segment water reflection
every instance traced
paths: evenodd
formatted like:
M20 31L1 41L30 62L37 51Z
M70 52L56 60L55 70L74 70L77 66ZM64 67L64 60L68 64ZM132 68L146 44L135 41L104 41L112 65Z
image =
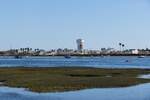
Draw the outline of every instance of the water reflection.
M150 100L150 84L142 84L144 85L133 86L135 87L119 88L112 88L94 89L90 89L78 91L71 92L57 93L35 93L27 91L26 91L23 89L12 88L6 87L0 87L0 100Z
M148 75L141 75L137 78L149 79L150 79L150 74L146 74Z

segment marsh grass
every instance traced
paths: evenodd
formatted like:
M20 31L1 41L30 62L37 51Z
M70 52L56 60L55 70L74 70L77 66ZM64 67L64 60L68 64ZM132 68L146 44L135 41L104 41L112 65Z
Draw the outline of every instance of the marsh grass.
M79 67L75 68L76 67L70 68L65 67L53 68L25 68L27 67L21 68L18 67L14 68L0 68L0 82L3 82L5 86L16 87L28 88L29 90L37 92L55 92L77 90L89 88L102 88L119 87L123 87L135 85L139 84L146 83L150 82L150 80L149 79L145 79L137 78L138 75L143 74L150 74L150 70L148 69L113 69L93 68L83 68Z

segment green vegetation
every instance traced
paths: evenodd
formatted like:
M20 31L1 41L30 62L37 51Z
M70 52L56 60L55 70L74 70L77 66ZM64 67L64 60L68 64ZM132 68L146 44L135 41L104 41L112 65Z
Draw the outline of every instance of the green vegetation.
M75 68L65 68L67 67L61 68L28 68L24 67L26 68L0 68L0 82L3 82L5 86L16 87L28 88L29 90L37 92L45 92L66 91L83 89L90 88L100 88L119 87L123 87L135 85L143 83L147 83L150 82L150 80L148 79L143 79L137 78L138 75L143 74L150 74L150 70L146 69L112 69L92 68L79 68L81 67Z

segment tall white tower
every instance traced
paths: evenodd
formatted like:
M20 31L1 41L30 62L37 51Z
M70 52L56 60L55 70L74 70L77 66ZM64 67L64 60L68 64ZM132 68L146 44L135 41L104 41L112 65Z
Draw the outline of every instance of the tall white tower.
M83 51L83 46L84 48L83 44L84 46L84 40L82 39L78 39L76 40L77 46L77 50L79 51Z

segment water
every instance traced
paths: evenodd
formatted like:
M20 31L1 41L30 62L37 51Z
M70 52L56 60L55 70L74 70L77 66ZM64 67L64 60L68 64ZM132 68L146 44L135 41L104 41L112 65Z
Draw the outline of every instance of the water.
M77 91L68 92L56 93L37 93L31 92L21 88L0 87L0 100L150 100L150 82L149 84L145 84L131 87L121 88L107 88L93 89L89 89ZM99 57L73 57L70 59L66 59L63 57L24 57L21 59L16 59L13 57L0 57L0 67L14 67L18 66L25 67L57 67L64 66L71 67L75 66L88 67L94 67L103 68L101 67L108 68L150 68L150 57L143 58L131 57L103 57L105 58Z
M150 79L150 74L145 74L147 75L139 75L138 78L149 79Z
M89 89L78 91L71 92L57 93L35 93L27 91L26 91L23 89L14 88L4 87L0 87L0 100L150 100L150 84L142 84L144 85L132 86L134 87L120 88L112 88L94 89Z
M89 67L96 67L101 68L99 67L110 68L150 68L150 57L141 58L135 57L123 57L117 56L119 57L72 57L71 59L67 59L63 57L24 57L21 59L16 59L13 57L0 57L0 67L10 67L8 66L14 67L18 66L31 67L56 67L65 66L70 67L74 66Z

